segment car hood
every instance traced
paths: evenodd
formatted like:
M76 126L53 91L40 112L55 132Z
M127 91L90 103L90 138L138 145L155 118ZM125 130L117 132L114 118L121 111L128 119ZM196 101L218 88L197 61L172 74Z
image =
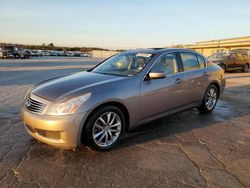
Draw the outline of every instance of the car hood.
M65 76L57 77L53 79L53 78L38 84L32 89L32 93L36 95L51 101L62 101L74 94L76 92L78 92L94 86L96 86L110 82L117 81L122 79L126 79L126 77L115 76L111 75L107 75L89 72L79 72L81 73L77 73Z

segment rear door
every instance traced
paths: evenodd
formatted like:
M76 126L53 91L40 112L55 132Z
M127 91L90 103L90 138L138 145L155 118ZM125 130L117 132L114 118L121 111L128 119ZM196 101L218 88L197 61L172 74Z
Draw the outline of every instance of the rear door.
M205 90L207 86L208 79L208 75L206 65L205 59L201 56L191 52L180 52L179 55L182 63L183 69L183 78L185 82L187 89L186 87L187 93L188 103L193 103L201 101L203 99L203 95Z
M246 59L243 54L238 53L237 55L237 59L235 63L235 68L240 69L244 66Z
M236 53L232 53L228 58L226 61L227 67L227 68L232 69L234 69L236 67L237 55Z

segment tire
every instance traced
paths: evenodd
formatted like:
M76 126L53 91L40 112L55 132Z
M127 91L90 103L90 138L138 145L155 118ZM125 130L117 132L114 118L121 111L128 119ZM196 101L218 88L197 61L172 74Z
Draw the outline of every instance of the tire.
M224 71L225 73L226 71L226 65L224 64L222 64L221 67Z
M107 151L112 149L116 147L119 143L124 133L125 129L125 118L123 112L118 108L114 106L105 106L98 109L92 114L90 116L84 129L82 134L84 143L97 150L102 151ZM108 122L108 118L109 116L109 120ZM109 122L108 124L106 123Z
M211 113L215 107L217 103L218 97L219 95L217 87L214 85L210 85L207 89L203 98L203 99L202 103L200 107L198 107L198 110L202 113Z
M247 73L249 70L249 65L247 64L245 64L242 69L242 72Z
M18 59L21 57L17 54L13 56L17 59Z

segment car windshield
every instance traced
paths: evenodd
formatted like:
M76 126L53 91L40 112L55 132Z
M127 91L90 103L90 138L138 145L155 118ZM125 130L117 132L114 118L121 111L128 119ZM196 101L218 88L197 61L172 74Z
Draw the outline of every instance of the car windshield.
M209 57L215 59L226 58L230 56L230 53L216 53L212 55Z
M104 74L114 75L121 76L134 76L140 72L147 64L153 56L153 54L147 53L127 53L125 54L119 54L112 57L106 60L102 63L93 69L92 68L92 72Z

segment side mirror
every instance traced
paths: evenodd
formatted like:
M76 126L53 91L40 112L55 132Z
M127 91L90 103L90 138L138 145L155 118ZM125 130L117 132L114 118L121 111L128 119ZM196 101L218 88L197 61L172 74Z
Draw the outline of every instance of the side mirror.
M155 72L151 72L148 74L148 78L151 79L159 79L167 77L166 76L166 74L164 73Z

